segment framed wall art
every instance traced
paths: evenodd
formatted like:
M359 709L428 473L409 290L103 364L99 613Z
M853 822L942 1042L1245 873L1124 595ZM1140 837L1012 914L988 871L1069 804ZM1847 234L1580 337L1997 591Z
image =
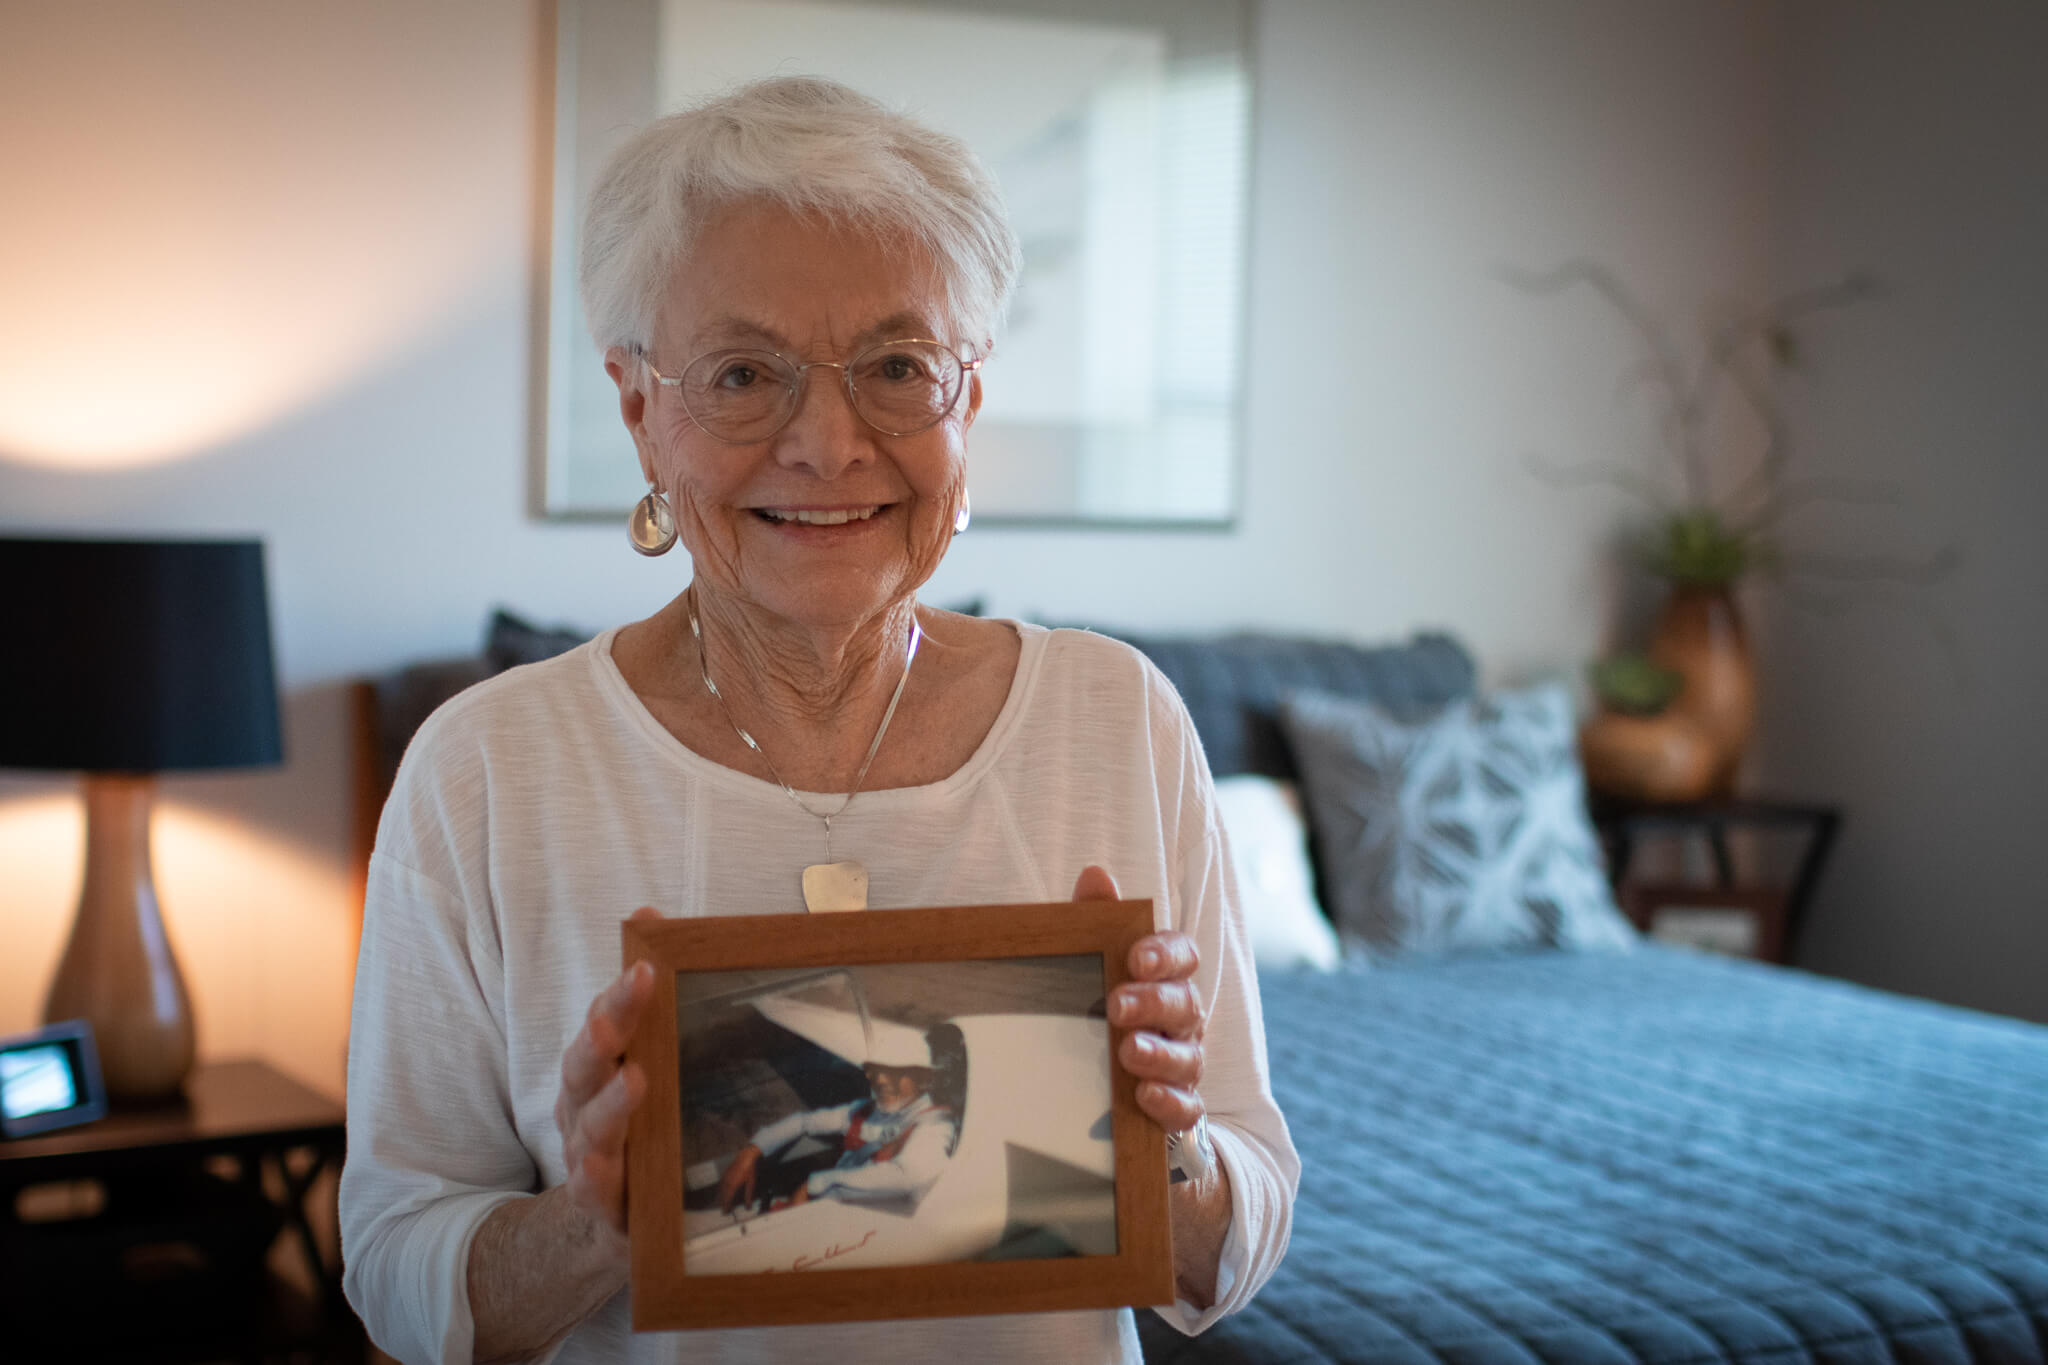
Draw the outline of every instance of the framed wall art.
M556 11L548 276L537 492L547 518L620 518L645 490L612 386L586 330L575 285L580 211L608 153L647 121L763 75L812 74L840 80L969 142L999 180L1024 252L1023 275L984 374L984 403L969 439L976 522L1227 527L1238 513L1243 309L1249 191L1251 92L1247 0L890 0L748 0L559 0Z
M629 1052L650 1080L627 1140L634 1328L638 1331L1166 1304L1173 1297L1164 1134L1136 1108L1135 1083L1117 1064L1103 1001L1124 979L1129 948L1153 928L1149 900L787 916L633 921L624 925L625 960L654 963L658 988Z

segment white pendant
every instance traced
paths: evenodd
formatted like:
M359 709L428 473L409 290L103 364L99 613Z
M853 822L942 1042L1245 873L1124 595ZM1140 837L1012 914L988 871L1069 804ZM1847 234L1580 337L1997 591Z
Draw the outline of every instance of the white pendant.
M811 865L804 868L802 880L804 899L808 910L813 913L856 911L867 909L868 875L865 866L855 860Z

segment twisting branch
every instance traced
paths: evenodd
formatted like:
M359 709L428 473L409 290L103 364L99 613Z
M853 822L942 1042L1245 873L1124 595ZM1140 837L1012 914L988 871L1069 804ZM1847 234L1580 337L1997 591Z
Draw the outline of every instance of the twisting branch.
M1814 315L1882 295L1883 284L1867 270L1782 295L1763 308L1734 318L1708 334L1695 371L1687 375L1670 335L1617 277L1597 262L1575 259L1544 272L1503 266L1494 272L1508 284L1534 295L1555 295L1583 285L1604 299L1640 337L1644 358L1625 372L1615 392L1617 404L1643 384L1662 390L1660 431L1676 458L1683 484L1677 489L1661 465L1644 470L1612 460L1559 464L1528 455L1530 471L1555 488L1612 487L1642 501L1659 523L1643 543L1651 569L1678 582L1728 583L1749 572L1766 572L1799 606L1836 613L1870 597L1886 597L1938 582L1956 571L1961 556L1950 546L1922 558L1786 552L1778 535L1791 511L1817 501L1877 503L1900 500L1895 484L1852 478L1792 478L1793 442L1772 383L1775 372L1796 367L1798 358L1792 324ZM1707 451L1708 419L1728 390L1762 425L1763 441L1754 464L1716 498Z
M1689 496L1698 503L1706 499L1703 453L1697 448L1697 423L1690 419L1685 403L1687 388L1678 354L1662 326L1609 270L1595 262L1582 259L1564 263L1549 271L1533 271L1507 264L1496 268L1496 275L1512 286L1540 296L1556 295L1580 284L1590 288L1606 300L1640 335L1653 365L1655 379L1669 395L1665 425L1675 441Z
M1815 615L1837 618L1846 615L1852 608L1871 604L1873 598L1919 624L1941 652L1962 693L1969 694L1975 690L1975 673L1954 629L1929 603L1911 598L1899 591L1865 585L1860 591L1841 590L1823 591L1787 580L1778 584L1780 595L1793 606Z
M1757 313L1722 328L1711 341L1703 361L1697 386L1702 404L1709 400L1716 375L1724 377L1737 389L1767 429L1766 446L1751 473L1733 491L1730 504L1737 505L1756 497L1760 486L1767 489L1783 476L1791 457L1778 404L1741 369L1742 352L1760 341L1771 345L1771 362L1788 368L1795 364L1789 327L1796 320L1818 312L1850 306L1883 295L1884 285L1872 272L1856 270L1837 281L1793 291Z
M1910 558L1895 556L1850 556L1808 552L1782 552L1777 559L1783 573L1809 575L1839 582L1858 583L1880 582L1924 586L1940 581L1954 572L1961 562L1960 552L1954 546L1947 546L1924 558Z
M1731 528L1742 534L1759 534L1773 528L1793 509L1819 501L1866 504L1898 504L1903 500L1899 486L1889 481L1832 477L1811 477L1781 483L1767 492L1760 503L1746 515L1731 515Z
M1769 396L1732 361L1723 367L1730 383L1746 400L1765 427L1764 445L1751 471L1728 496L1728 506L1737 507L1757 496L1754 490L1760 485L1764 490L1776 486L1783 477L1791 459L1791 443L1782 416Z
M1628 466L1616 462L1600 461L1569 465L1555 464L1536 452L1525 456L1525 464L1536 477L1554 487L1565 489L1607 486L1640 499L1655 513L1668 516L1673 510L1654 481Z

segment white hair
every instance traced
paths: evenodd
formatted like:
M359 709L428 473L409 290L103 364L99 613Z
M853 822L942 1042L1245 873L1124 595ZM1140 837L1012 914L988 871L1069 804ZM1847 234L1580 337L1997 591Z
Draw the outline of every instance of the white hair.
M932 130L839 83L817 78L777 78L758 82L659 120L636 133L609 159L592 192L582 232L580 281L587 322L598 346L649 347L660 294L710 216L725 206L750 198L767 198L797 212L884 236L901 234L931 253L945 307L961 341L985 349L1004 310L1022 258L994 181L961 140Z

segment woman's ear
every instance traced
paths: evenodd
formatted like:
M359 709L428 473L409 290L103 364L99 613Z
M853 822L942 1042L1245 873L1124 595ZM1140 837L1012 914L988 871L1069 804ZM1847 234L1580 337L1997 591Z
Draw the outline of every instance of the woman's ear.
M652 486L656 481L652 458L652 442L645 425L648 396L644 383L646 365L638 354L629 348L615 345L607 348L604 355L604 368L619 390L620 416L635 444L644 480Z
M983 399L982 379L978 369L969 375L968 384L967 407L963 428L971 428Z

